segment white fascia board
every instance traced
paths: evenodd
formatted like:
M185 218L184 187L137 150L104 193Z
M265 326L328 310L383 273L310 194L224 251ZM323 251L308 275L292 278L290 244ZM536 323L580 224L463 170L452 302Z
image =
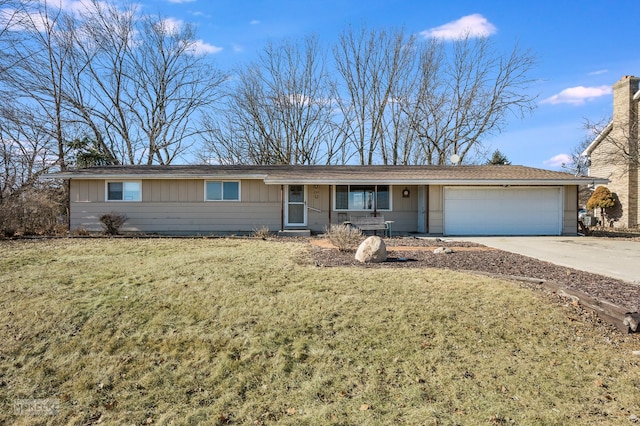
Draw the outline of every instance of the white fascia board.
M600 143L600 142L606 138L613 128L613 120L603 129L581 154L583 156L590 156L593 151Z
M373 185L462 185L481 186L504 185L530 185L547 186L595 184L608 184L608 179L584 177L573 179L532 180L528 179L502 179L498 180L484 179L389 179L385 180L375 179L353 179L349 178L335 179L315 179L311 178L295 179L291 178L271 179L265 174L200 174L196 175L184 174L154 174L150 175L140 174L79 174L70 173L62 175L51 174L44 177L52 179L75 179L98 180L175 180L194 179L211 180L215 179L224 180L239 180L254 179L263 180L266 185L293 185L297 184L318 185L356 185L360 184Z
M581 177L583 178L569 179L537 180L518 179L508 180L486 180L470 179L466 180L456 179L446 179L384 180L346 179L320 180L304 179L265 179L265 184L293 184L324 185L356 185L360 184L377 185L446 185L489 186L512 185L525 185L548 186L597 184L608 184L608 179Z
M53 174L44 176L47 178L54 179L76 179L99 180L169 180L200 179L209 180L213 179L228 180L255 179L264 180L267 176L264 174L202 174L197 175L183 174L154 174L150 175L140 174L81 174L67 173L69 174L59 175Z

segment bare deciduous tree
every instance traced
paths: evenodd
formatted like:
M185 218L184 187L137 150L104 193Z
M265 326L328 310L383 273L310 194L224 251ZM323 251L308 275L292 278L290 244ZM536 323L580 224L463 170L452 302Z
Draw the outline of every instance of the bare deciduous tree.
M21 128L30 123L34 128L33 133L47 132L57 148L57 164L63 171L66 167L65 158L65 140L66 136L63 98L65 66L70 54L68 46L60 43L58 35L62 33L63 14L60 9L50 8L46 2L21 2L12 19L11 37L2 40L3 62L4 71L2 79L6 89L12 96L12 111L31 111L24 113L24 117L12 116L19 121ZM23 120L29 116L33 121ZM17 141L22 144L30 141Z
M57 157L50 133L46 130L32 124L36 122L41 122L41 118L35 117L31 112L20 110L10 106L2 106L0 110L0 200L18 195L26 189L34 184L39 177L55 166Z
M402 110L396 103L409 100L409 90L412 86L413 72L414 38L406 35L402 30L388 31L378 31L365 28L358 32L350 27L342 33L337 44L333 49L337 73L340 78L339 91L336 95L343 115L342 128L348 142L354 148L360 164L373 164L379 160L387 164L395 164L405 162L399 159L400 144L403 139L405 144L413 138L405 132L410 128L404 125Z
M421 156L420 161L426 164L445 164L454 152L463 162L481 146L483 138L503 129L510 113L523 117L535 107L535 97L528 93L533 82L528 75L535 63L534 57L527 51L521 51L517 46L507 55L501 55L495 51L493 43L487 38L472 38L468 36L450 43L439 42L435 52L429 52L421 57L421 76L423 80L418 95L412 124L418 131Z
M178 26L159 17L140 16L132 9L122 10L117 7L93 0L92 7L82 16L81 23L74 31L76 49L73 66L69 73L74 79L74 90L69 92L69 103L73 105L77 118L86 124L93 132L94 139L100 142L112 155L116 162L124 163L169 164L186 151L203 132L198 120L219 98L218 90L225 78L224 74L212 66L206 57L198 51L194 28L190 25Z
M229 93L220 118L208 121L210 157L202 159L226 163L287 164L308 164L331 163L339 152L331 100L332 86L325 65L323 54L316 38L308 36L302 45L292 42L284 42L278 45L271 43L266 46L256 61L241 69L237 74L236 84Z
M595 138L601 138L598 148L600 156L605 157L608 164L615 165L620 177L627 175L633 170L637 170L640 166L640 152L639 121L632 110L632 117L620 117L615 120L605 119L597 121L585 120L584 127L591 138L576 149L582 148L583 152Z

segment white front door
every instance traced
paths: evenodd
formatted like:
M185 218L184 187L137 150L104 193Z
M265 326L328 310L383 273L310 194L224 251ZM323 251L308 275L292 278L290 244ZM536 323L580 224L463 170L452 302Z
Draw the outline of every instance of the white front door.
M285 218L287 226L307 226L306 189L304 185L288 185L286 192L286 206L285 210L286 218Z

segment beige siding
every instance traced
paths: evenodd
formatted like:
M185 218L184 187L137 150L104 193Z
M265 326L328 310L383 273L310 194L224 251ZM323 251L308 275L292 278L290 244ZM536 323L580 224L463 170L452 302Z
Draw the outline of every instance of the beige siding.
M72 203L95 202L103 202L105 199L105 182L101 180L71 180L70 185L70 200Z
M392 205L393 211L384 213L385 219L394 221L392 228L394 232L416 232L418 223L417 215L418 201L418 186L392 186ZM405 187L410 190L410 195L407 199L402 197L402 192Z
M564 186L563 213L563 226L562 235L575 235L577 232L577 216L578 194L578 186Z
M591 155L591 166L589 172L591 176L607 178L611 181L607 186L610 190L618 196L622 209L622 215L616 224L619 226L629 226L633 221L628 215L631 205L629 186L631 181L628 169L622 165L618 155L611 152L618 149L609 139L605 139L595 148ZM637 198L637 192L635 195L631 190L631 196ZM600 214L596 210L595 214Z
M377 215L382 216L387 220L394 222L392 226L393 232L416 232L417 228L417 214L418 192L417 186L401 186L391 186L391 203L392 211L379 211ZM353 216L362 216L371 214L373 212L363 211L336 211L332 205L331 223L339 224ZM329 197L333 197L333 193L334 187L332 186L330 190L325 186L320 193L320 197L324 206L328 206ZM323 209L323 217L315 223L310 223L310 229L315 230L321 224L323 225L317 230L322 230L328 222L328 217ZM405 187L410 190L410 198L402 198L402 191ZM318 214L310 213L310 217L317 217ZM313 198L313 188L310 191L310 197ZM331 203L333 204L333 198L331 198Z
M428 232L431 234L439 235L443 234L444 230L443 193L443 187L440 185L430 185L428 193L428 225L429 223Z
M279 203L242 203L242 208L238 210L238 203L106 203L78 203L72 204L72 213L71 217L72 229L81 227L91 231L100 231L101 227L98 219L101 214L112 211L123 213L129 218L121 230L140 232L179 232L202 233L218 231L241 232L250 232L255 229L265 226L274 231L279 229L279 217L280 207Z
M186 180L142 180L142 202L105 202L105 180L71 180L71 229L82 228L91 231L101 231L99 219L100 215L113 211L125 214L128 218L122 230L140 232L172 232L205 233L217 231L232 232L250 232L258 227L266 226L273 231L280 229L280 186L268 186L259 180L245 180L241 182L241 202L224 202L204 201L204 180L190 179Z
M181 202L202 202L204 199L204 180L144 180L142 183L142 192L143 202L168 202L172 203Z
M129 217L122 231L174 233L250 232L265 225L273 232L281 228L281 185L266 185L260 180L242 180L241 185L241 202L204 202L204 179L186 179L182 180L142 180L142 202L105 202L105 180L71 180L71 229L82 227L90 231L101 231L99 216L112 211L123 213ZM333 186L325 185L307 185L308 229L321 233L329 223L340 223L353 215L362 215L368 212L350 212L336 211L333 207ZM418 186L407 186L411 195L407 198L401 197L405 185L393 186L391 195L392 211L379 213L394 222L393 227L394 232L416 232L418 227ZM431 184L428 188L428 233L440 236L444 231L443 186ZM563 234L574 234L576 230L577 186L567 186L564 191Z

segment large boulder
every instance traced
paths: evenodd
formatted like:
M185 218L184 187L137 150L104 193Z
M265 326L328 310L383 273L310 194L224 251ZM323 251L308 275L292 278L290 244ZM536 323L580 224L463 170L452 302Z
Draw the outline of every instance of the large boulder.
M356 260L362 263L377 263L387 261L387 256L386 245L380 237L376 236L371 236L362 242L358 248L355 255Z

